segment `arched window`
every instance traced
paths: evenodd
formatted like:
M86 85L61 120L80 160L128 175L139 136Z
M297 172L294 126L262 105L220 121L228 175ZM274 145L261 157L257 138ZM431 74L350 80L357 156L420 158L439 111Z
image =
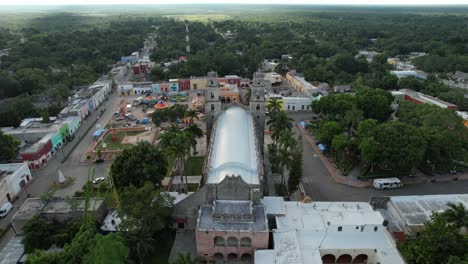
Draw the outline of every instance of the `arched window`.
M213 259L216 261L224 261L224 255L221 253L216 253L213 255Z
M211 92L211 98L214 99L214 94L215 93Z
M256 106L256 110L260 110L260 104L257 104Z
M366 254L359 254L361 255L356 256L353 261L352 263L355 264L363 264L367 263L368 257Z
M352 262L352 258L351 255L347 254L346 254L339 256L339 257L336 262L337 263L350 263Z
M326 254L328 255L324 255L322 258L322 260L323 264L328 264L335 263L336 258L335 257L335 256L331 254Z
M252 255L247 253L243 254L242 253L241 260L242 262L249 263L252 261Z
M240 246L243 247L251 247L251 239L247 237L244 237L240 239Z
M236 247L238 246L238 242L237 238L233 237L229 237L227 240L227 246L232 246Z
M233 253L229 253L227 257L228 257L228 262L235 262L239 259L238 258L237 254Z
M217 246L225 246L225 239L223 237L217 236L214 239L214 245Z
M214 108L214 104L211 104L211 111L214 111L215 107Z

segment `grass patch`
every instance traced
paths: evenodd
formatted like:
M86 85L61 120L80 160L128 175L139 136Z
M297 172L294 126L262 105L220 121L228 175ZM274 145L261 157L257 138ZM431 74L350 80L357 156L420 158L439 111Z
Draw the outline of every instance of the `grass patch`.
M202 171L202 169L205 157L189 157L186 162L184 171L184 175L193 176L201 175Z
M106 145L106 150L122 150L131 148L134 145L130 144L121 144L122 141L125 136L134 136L140 134L145 131L118 131L117 134L117 140L115 141L114 142L112 133L109 133L104 140L104 142ZM99 148L103 149L101 145Z

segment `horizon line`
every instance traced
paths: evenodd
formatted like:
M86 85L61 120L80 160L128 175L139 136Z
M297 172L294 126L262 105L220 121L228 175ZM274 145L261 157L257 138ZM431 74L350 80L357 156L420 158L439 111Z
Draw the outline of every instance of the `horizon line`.
M244 5L275 6L358 6L381 7L387 6L396 7L446 7L461 6L468 7L468 4L460 3L429 4L425 3L416 3L406 4L398 3L394 4L390 3L375 4L361 3L331 3L327 4L317 3L290 3L286 4L280 3L267 3L269 4L261 3L233 3L197 3L192 2L190 3L95 3L97 4L89 3L80 3L58 4L50 4L46 3L42 4L6 4L0 3L0 6L7 7L36 7L53 6L57 7L78 6L137 6L141 5L148 6L167 6L190 5L220 5L218 6L227 5L240 6Z

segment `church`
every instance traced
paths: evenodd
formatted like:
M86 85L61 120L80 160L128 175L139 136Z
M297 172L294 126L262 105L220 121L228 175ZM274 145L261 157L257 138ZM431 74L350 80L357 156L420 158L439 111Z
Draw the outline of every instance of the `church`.
M176 205L174 214L177 223L180 228L195 230L197 254L203 260L209 262L235 262L252 263L255 249L267 249L269 238L268 222L265 215L265 209L262 203L264 179L262 150L265 121L265 91L270 84L261 72L256 72L253 77L252 94L249 107L241 105L236 102L225 104L220 101L218 78L216 72L208 72L208 87L205 92L206 103L205 108L208 151L202 173L204 185L201 189Z

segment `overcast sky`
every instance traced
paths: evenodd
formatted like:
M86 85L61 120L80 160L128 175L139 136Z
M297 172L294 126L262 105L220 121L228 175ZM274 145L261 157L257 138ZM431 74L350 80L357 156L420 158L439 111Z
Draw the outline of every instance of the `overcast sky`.
M468 0L376 0L378 1L367 0L290 0L286 1L282 0L18 0L14 1L8 0L0 0L0 5L78 5L101 4L185 4L189 3L194 4L198 3L207 4L233 3L238 4L306 4L333 5L337 4L350 5L443 5L464 4L468 4Z

